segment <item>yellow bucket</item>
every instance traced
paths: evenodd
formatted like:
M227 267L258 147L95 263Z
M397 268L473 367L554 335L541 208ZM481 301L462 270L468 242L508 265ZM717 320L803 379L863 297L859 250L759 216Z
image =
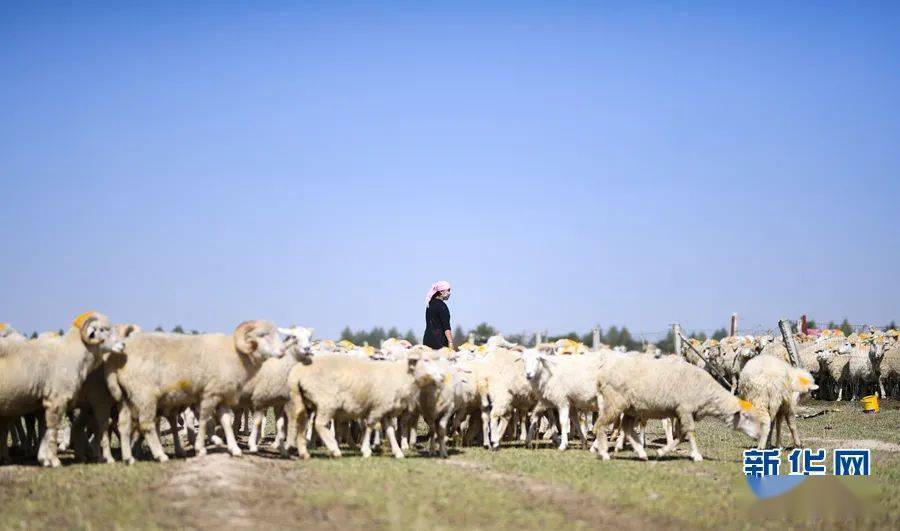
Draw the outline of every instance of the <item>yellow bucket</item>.
M870 395L862 398L861 401L865 413L878 413L879 409L878 399L876 395Z

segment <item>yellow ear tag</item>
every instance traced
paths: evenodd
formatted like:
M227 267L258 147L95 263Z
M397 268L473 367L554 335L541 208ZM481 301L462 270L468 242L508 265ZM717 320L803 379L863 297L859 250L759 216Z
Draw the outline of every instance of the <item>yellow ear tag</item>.
M751 403L745 400L741 399L739 399L739 404L742 410L746 411L750 410L753 406Z
M81 314L76 317L73 322L73 326L80 329L82 327L86 320L93 316L95 312L93 311L89 311Z
M8 323L0 323L0 331L4 330L9 326Z
M800 376L798 379L799 383L804 386L808 386L810 383L810 379L806 378L807 377Z

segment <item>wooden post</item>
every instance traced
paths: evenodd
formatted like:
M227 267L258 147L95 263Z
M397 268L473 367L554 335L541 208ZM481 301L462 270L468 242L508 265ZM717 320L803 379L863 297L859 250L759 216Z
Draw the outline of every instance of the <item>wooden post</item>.
M600 347L600 327L598 326L593 329L592 342L592 348L597 351Z
M542 341L541 332L536 332L534 338L535 336L535 346L539 345Z
M783 318L778 322L782 335L784 344L788 352L788 355L791 363L795 368L800 366L797 350L792 331L791 330L788 321Z
M704 361L705 365L707 371L727 389L731 389L731 384L720 371L717 365L714 365L704 356L700 352L688 339L683 337L679 328L675 335L678 338L700 358Z
M804 314L800 316L800 332L804 334L805 336L808 332L808 321L807 316L808 315Z
M730 334L731 337L738 335L738 315L736 312L731 315Z
M674 344L675 354L679 356L683 356L682 343L682 337L680 324L676 323L672 325L674 337Z

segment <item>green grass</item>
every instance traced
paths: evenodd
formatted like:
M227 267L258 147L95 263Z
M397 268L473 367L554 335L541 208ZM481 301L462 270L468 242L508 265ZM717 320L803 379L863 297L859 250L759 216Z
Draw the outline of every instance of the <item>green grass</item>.
M319 450L310 461L280 460L270 454L233 460L213 455L213 461L176 459L163 465L143 461L134 466L78 465L66 460L63 469L47 470L28 466L0 467L0 528L44 527L95 528L215 527L240 522L260 527L367 528L394 529L588 527L716 528L785 527L786 521L749 521L749 514L765 510L754 502L741 475L741 452L751 441L714 421L703 421L698 428L698 442L706 460L696 464L686 458L686 449L664 460L636 461L632 452L624 451L604 463L575 445L565 453L546 446L534 451L513 443L496 452L464 447L447 461L413 455L404 461L381 455L365 460L351 449L342 460L325 459ZM811 410L838 409L800 422L801 435L811 448L832 448L864 440L900 446L900 409L897 402L886 402L878 415L864 416L857 404L808 403ZM900 518L900 452L873 449L873 476L868 484L875 508L861 520L842 523L836 527L895 528ZM232 483L208 479L219 467L231 469ZM663 436L658 422L652 422L649 439ZM175 477L180 477L189 493L171 487Z

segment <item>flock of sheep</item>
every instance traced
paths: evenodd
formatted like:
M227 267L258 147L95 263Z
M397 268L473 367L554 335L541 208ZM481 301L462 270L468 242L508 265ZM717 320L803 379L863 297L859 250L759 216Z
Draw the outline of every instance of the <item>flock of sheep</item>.
M280 328L268 321L246 321L229 334L183 334L141 331L136 325L113 325L103 314L88 312L77 317L64 335L44 334L30 341L7 325L0 325L0 461L8 461L10 443L46 466L60 467L59 444L70 445L78 459L113 462L110 439L117 434L123 462L134 463L133 449L146 447L156 461L168 461L160 436L161 419L166 419L177 456L185 456L185 441L202 457L210 444L224 444L233 456L242 455L234 431L249 430L248 451L258 452L270 407L278 418L273 450L308 459L310 444L323 444L332 457L341 456L340 444L358 447L365 458L385 439L397 459L415 444L420 418L429 429L428 450L445 458L449 441L498 449L503 438L519 438L527 443L547 437L565 451L572 431L598 457L610 459L609 447L622 448L626 440L642 460L647 458L643 433L647 420L660 419L668 442L657 453L662 456L687 439L693 461L703 460L694 435L697 420L711 416L756 440L758 447L781 443L781 423L787 422L795 445L800 445L794 410L802 393L841 394L846 386L855 397L865 384L893 391L897 383L898 332L856 334L847 338L831 332L815 337L798 336L800 367L790 365L785 348L769 336L740 336L694 344L683 353L668 355L649 348L644 352L625 352L601 346L592 349L568 339L527 348L494 335L484 345L462 344L456 351L434 349L391 338L377 348L311 338L314 330L302 327ZM70 419L68 438L60 433L65 417ZM732 383L727 390L713 375Z

